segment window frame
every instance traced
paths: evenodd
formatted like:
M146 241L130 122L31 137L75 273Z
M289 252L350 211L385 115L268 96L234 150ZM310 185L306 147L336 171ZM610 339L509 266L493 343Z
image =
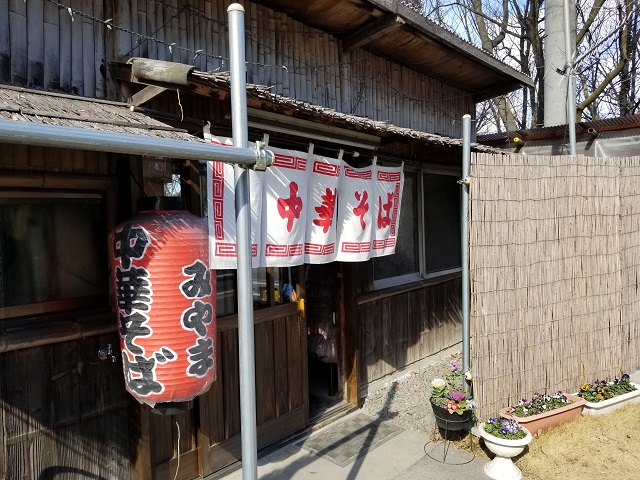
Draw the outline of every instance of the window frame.
M418 271L408 274L380 279L374 279L373 284L375 290L379 290L408 284L424 280L432 280L462 272L462 266L434 272L427 272L426 257L425 232L425 210L424 205L425 199L424 182L423 178L425 174L431 174L461 178L461 167L455 167L450 168L444 167L427 166L422 168L409 166L405 166L405 171L417 172L418 203L417 207L418 217ZM403 233L399 231L399 236Z
M0 306L0 321L7 321L19 317L30 317L42 315L58 314L70 310L91 307L105 308L109 306L109 283L108 279L105 283L105 289L103 294L88 295L12 306ZM0 191L0 205L40 205L54 202L59 205L96 205L101 209L104 222L107 218L105 196L97 191L87 192L39 191L15 190ZM105 272L108 272L108 265L105 264ZM106 223L104 223L105 232L108 231ZM106 236L105 238L105 251L106 249ZM103 262L108 262L105 257Z

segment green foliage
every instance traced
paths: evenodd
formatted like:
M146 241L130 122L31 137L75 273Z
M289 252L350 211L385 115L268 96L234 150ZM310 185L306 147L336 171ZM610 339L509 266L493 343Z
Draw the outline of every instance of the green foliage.
M467 410L473 410L473 401L468 395L462 392L464 388L463 381L463 375L456 361L452 360L450 363L450 372L446 375L445 379L435 378L431 383L433 389L430 400L435 405L447 409L450 414L456 413L461 416Z
M484 428L485 432L496 437L511 440L518 440L526 437L526 432L520 424L514 420L499 418L490 418L488 422L484 424Z
M541 394L536 391L530 401L523 397L517 405L511 407L511 414L520 417L526 417L547 412L559 408L566 406L573 402L560 392L553 394Z
M585 384L581 386L578 396L582 397L589 402L596 403L602 401L630 392L635 391L636 387L630 382L630 378L628 374L623 374L621 379L614 379L613 381L597 380L591 384Z

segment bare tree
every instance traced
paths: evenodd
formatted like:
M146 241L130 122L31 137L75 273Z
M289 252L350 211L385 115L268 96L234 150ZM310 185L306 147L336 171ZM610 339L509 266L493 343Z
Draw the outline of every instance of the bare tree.
M536 85L508 95L505 100L493 98L493 107L479 106L477 115L487 131L500 131L507 126L513 112L519 129L541 125L544 111L545 65L543 45L544 39L544 0L426 0L422 0L421 8L430 18L452 29L461 36L532 78ZM575 67L578 89L577 119L593 119L638 113L640 106L640 85L637 80L640 51L640 0L579 0L576 7L578 28L576 44Z

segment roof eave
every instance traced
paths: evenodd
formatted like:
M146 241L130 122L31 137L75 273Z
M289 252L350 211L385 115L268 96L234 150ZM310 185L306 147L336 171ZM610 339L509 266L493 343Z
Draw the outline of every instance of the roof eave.
M416 29L423 35L449 48L470 58L504 78L501 82L497 82L494 89L476 93L473 97L481 100L486 100L494 96L507 93L523 86L533 87L534 83L531 78L506 65L484 51L470 44L451 32L431 21L420 13L401 3L396 0L367 0L381 10L395 13L399 16L409 25Z

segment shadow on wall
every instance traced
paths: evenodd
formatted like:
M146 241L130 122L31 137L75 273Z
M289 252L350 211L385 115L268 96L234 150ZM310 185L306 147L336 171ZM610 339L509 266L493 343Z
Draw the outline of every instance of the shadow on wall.
M3 424L0 457L0 478L27 478L31 479L76 478L116 478L125 480L131 477L132 456L130 445L139 434L129 420L131 399L125 389L121 362L102 361L97 358L97 350L108 343L118 344L117 333L12 351L0 354L0 420Z
M437 284L382 298L374 298L359 305L358 309L361 334L361 345L362 353L361 372L362 384L366 385L402 369L412 364L460 343L462 332L461 292L461 277L456 277Z

